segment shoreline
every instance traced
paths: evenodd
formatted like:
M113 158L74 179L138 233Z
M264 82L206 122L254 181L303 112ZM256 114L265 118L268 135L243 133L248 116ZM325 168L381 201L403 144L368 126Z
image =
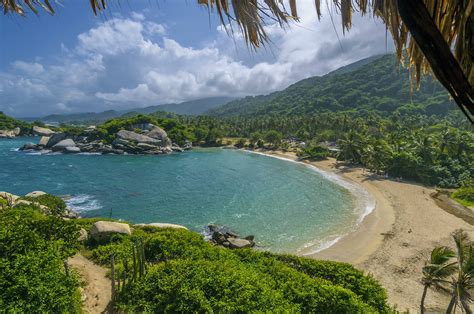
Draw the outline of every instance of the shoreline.
M348 233L342 234L314 252L308 252L294 253L305 257L329 260L333 260L355 264L362 262L375 251L381 243L383 239L382 233L388 232L395 218L393 209L389 206L381 206L381 202L380 197L374 197L374 191L370 191L358 182L341 173L338 173L331 168L319 162L309 162L299 161L294 153L278 151L270 153L261 151L257 151L245 150L247 152L297 163L310 167L315 171L349 191L360 205L365 205L365 209L361 214L353 227ZM382 221L381 216L390 218ZM354 188L359 189L354 192ZM366 199L361 200L362 196ZM364 193L367 195L360 195Z
M433 248L440 245L455 246L450 234L457 229L464 229L474 239L474 229L472 225L440 208L430 194L435 192L434 188L411 182L399 182L373 174L359 167L337 166L334 158L328 160L311 162L307 161L297 161L302 163L311 165L323 171L331 173L364 188L375 200L375 209L365 217L355 230L344 236L328 248L306 257L312 258L332 260L351 264L376 278L387 291L389 303L403 311L418 312L423 287L421 283L422 269ZM444 312L449 302L449 295L429 289L425 302L427 311ZM296 161L296 153L277 151L249 151L255 153Z

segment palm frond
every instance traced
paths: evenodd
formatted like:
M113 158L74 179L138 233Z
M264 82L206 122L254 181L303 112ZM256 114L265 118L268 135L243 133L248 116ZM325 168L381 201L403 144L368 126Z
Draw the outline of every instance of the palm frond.
M419 85L422 74L433 73L447 89L469 119L466 109L474 116L474 65L474 0L380 0L326 0L327 5L331 4L342 17L342 28L344 32L351 29L354 11L363 15L369 12L381 19L392 36L396 49L398 60L410 68L412 81ZM195 0L200 4L216 11L223 25L236 23L246 42L253 48L258 48L270 40L264 26L270 17L282 26L290 21L298 19L296 0L288 0L290 10L285 9L284 0ZM5 14L14 13L25 15L26 7L38 14L36 7L40 7L50 13L54 13L54 9L48 0L0 0L0 5ZM89 0L94 14L106 9L108 0ZM434 47L427 36L436 36L449 60L445 62L438 54L440 47ZM321 19L321 0L314 0L316 15ZM420 25L421 13L425 14L425 24ZM412 33L415 26L425 34ZM422 10L413 10L415 3ZM413 25L407 24L410 19ZM432 49L429 54L426 49Z

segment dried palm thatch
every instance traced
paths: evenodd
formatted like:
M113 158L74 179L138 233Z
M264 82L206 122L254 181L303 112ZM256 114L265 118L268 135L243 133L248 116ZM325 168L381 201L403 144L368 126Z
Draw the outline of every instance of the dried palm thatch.
M370 13L382 19L391 34L395 44L397 56L400 62L410 68L413 82L419 83L423 74L432 73L445 86L461 109L472 122L470 115L474 115L474 65L474 0L326 0L327 4L333 5L341 16L343 31L348 31L352 25L352 16L356 11L363 15ZM298 21L296 0L196 0L199 4L207 6L209 10L217 13L223 25L230 25L229 33L233 32L232 25L237 25L250 47L257 48L269 41L265 28L265 22L271 19L283 26L292 20ZM37 14L40 7L53 15L54 11L49 0L1 0L0 4L5 14L14 13L24 15L27 8ZM107 9L107 0L89 0L94 14ZM321 0L314 0L317 17L322 17ZM289 11L285 5L289 3Z

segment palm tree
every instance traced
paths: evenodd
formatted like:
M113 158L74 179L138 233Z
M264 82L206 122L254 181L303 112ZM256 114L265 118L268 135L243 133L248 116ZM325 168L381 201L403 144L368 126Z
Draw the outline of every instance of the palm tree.
M430 260L427 262L423 268L423 275L422 282L424 287L421 299L420 310L422 314L424 313L424 304L428 289L428 288L432 287L436 289L447 290L446 286L449 282L446 278L451 275L456 271L456 262L450 262L451 258L455 257L455 252L448 247L441 246L433 249L430 256Z
M446 312L449 314L454 312L457 306L464 310L467 314L472 314L470 303L472 303L473 299L472 293L474 289L474 249L473 242L471 242L467 233L462 230L458 230L454 232L453 237L456 247L457 269L457 276L453 277L451 284L451 299Z

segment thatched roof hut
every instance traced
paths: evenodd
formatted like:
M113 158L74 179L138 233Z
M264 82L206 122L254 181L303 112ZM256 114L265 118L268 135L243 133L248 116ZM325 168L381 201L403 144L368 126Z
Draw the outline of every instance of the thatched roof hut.
M342 17L342 27L344 31L352 27L352 16L356 11L363 15L370 13L381 18L390 32L394 41L398 58L402 64L406 65L411 69L412 81L419 84L422 74L433 73L445 87L468 118L472 123L474 114L474 69L473 65L474 53L474 0L326 0L328 4L331 3ZM298 21L297 0L196 0L199 4L207 6L211 12L217 13L223 25L231 24L230 34L234 31L231 25L237 25L238 30L242 32L247 43L255 49L263 45L269 40L264 28L265 20L272 19L278 21L282 26L291 20ZM51 14L55 12L50 0L1 0L0 5L5 14L13 13L24 15L26 10L30 10L37 14L40 8ZM89 0L94 14L107 9L107 0ZM314 0L316 15L321 18L321 0ZM406 61L404 57L403 50L406 50ZM285 7L287 2L289 10Z

